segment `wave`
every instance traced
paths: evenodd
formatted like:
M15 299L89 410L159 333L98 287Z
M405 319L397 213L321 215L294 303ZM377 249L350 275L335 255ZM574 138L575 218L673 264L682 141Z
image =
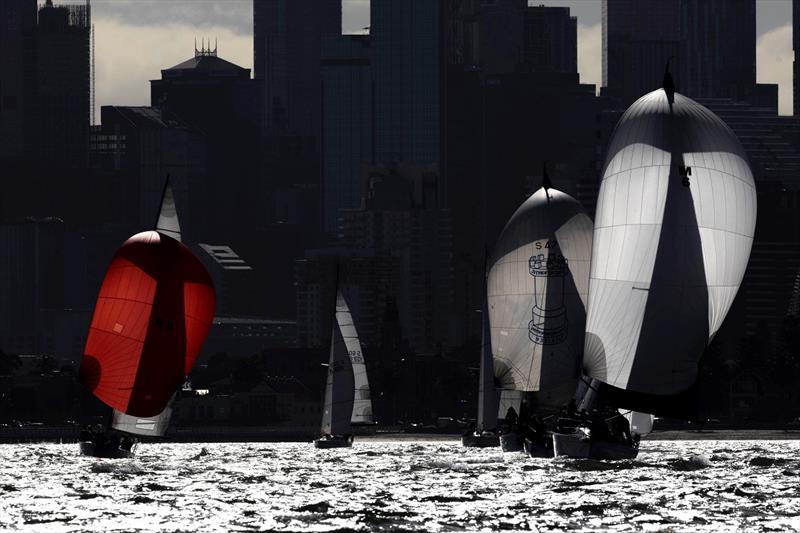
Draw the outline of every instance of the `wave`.
M694 471L711 467L713 466L711 462L707 456L700 454L692 455L688 457L683 457L671 460L668 463L674 471Z

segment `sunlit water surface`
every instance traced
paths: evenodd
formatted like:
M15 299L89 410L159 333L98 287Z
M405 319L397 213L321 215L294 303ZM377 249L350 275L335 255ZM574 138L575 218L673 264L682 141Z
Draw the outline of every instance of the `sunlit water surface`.
M531 459L521 454L505 454L496 449L465 449L456 442L424 442L361 440L352 449L321 451L303 443L169 444L141 445L135 460L102 460L79 456L76 444L0 445L0 530L61 531L224 531L517 530L659 530L692 531L800 529L800 441L645 441L636 461L614 462Z

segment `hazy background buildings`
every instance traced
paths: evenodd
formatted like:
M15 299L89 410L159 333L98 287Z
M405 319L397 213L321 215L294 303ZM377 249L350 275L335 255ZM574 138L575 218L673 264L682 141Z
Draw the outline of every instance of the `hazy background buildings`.
M750 266L732 313L703 360L701 416L754 419L797 417L800 400L792 385L800 375L798 320L800 285L800 118L779 113L779 86L757 82L758 6L754 0L603 0L590 12L583 2L541 6L522 0L370 0L256 0L231 4L235 9L190 15L176 2L99 3L92 8L117 11L103 26L130 20L145 27L163 16L187 15L184 25L231 19L245 5L253 37L242 65L225 54L229 43L200 34L181 45L181 57L158 53L159 67L150 80L137 80L150 101L138 101L126 92L91 116L95 95L107 90L92 68L103 55L95 46L129 47L121 31L118 42L92 41L92 12L87 3L37 5L36 0L4 0L0 7L0 345L5 354L0 373L28 377L2 381L11 406L24 405L38 376L63 377L64 394L75 394L70 376L79 360L96 292L113 251L128 235L153 227L165 175L171 175L185 240L211 271L218 293L217 316L192 381L210 394L187 396L178 416L186 423L317 424L337 282L347 298L364 346L379 422L390 424L447 416L472 416L476 386L485 257L511 213L539 186L545 164L555 186L575 196L593 214L608 140L620 115L633 100L659 86L668 59L679 90L711 108L737 133L750 158L759 188L758 229ZM582 16L596 16L602 34L595 64L599 85L587 83L582 63ZM367 5L371 19L354 27L352 14ZM24 416L6 406L0 417ZM794 95L800 94L795 62ZM122 80L126 65L113 65ZM794 26L800 8L794 0Z

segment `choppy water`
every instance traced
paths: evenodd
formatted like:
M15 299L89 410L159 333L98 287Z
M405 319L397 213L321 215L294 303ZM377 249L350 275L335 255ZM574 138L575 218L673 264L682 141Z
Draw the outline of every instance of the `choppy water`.
M112 461L81 457L75 445L0 445L0 530L61 531L224 531L514 530L660 530L693 531L800 529L800 441L645 441L637 461L611 463L587 461L530 459L521 454L504 454L498 450L463 449L458 442L413 442L368 440L355 443L353 449L320 451L307 444L142 444L137 459Z

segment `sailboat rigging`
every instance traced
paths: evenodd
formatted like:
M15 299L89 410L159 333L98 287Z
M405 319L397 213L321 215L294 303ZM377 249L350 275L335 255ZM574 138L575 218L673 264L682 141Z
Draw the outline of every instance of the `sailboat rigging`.
M163 436L169 421L171 400L188 375L211 325L215 303L214 287L210 277L198 258L175 237L181 238L173 194L167 178L155 230L136 234L123 243L112 258L99 292L80 368L79 381L113 411L107 427L81 431L81 450L83 454L104 457L126 457L132 454L134 441L129 435Z
M696 382L699 358L720 327L742 282L752 245L756 216L756 189L744 150L732 130L710 110L677 92L667 70L664 87L645 95L629 107L618 123L610 143L599 194L592 257L583 366L586 396L579 403L601 416L621 409L689 418L684 401ZM612 458L636 456L638 440L629 435L603 435L591 429L591 421L573 431L554 435L555 452L575 457Z
M364 356L352 316L337 279L334 320L332 326L331 342L320 436L314 443L317 448L351 447L353 440L351 429L352 424L373 424L372 402Z

